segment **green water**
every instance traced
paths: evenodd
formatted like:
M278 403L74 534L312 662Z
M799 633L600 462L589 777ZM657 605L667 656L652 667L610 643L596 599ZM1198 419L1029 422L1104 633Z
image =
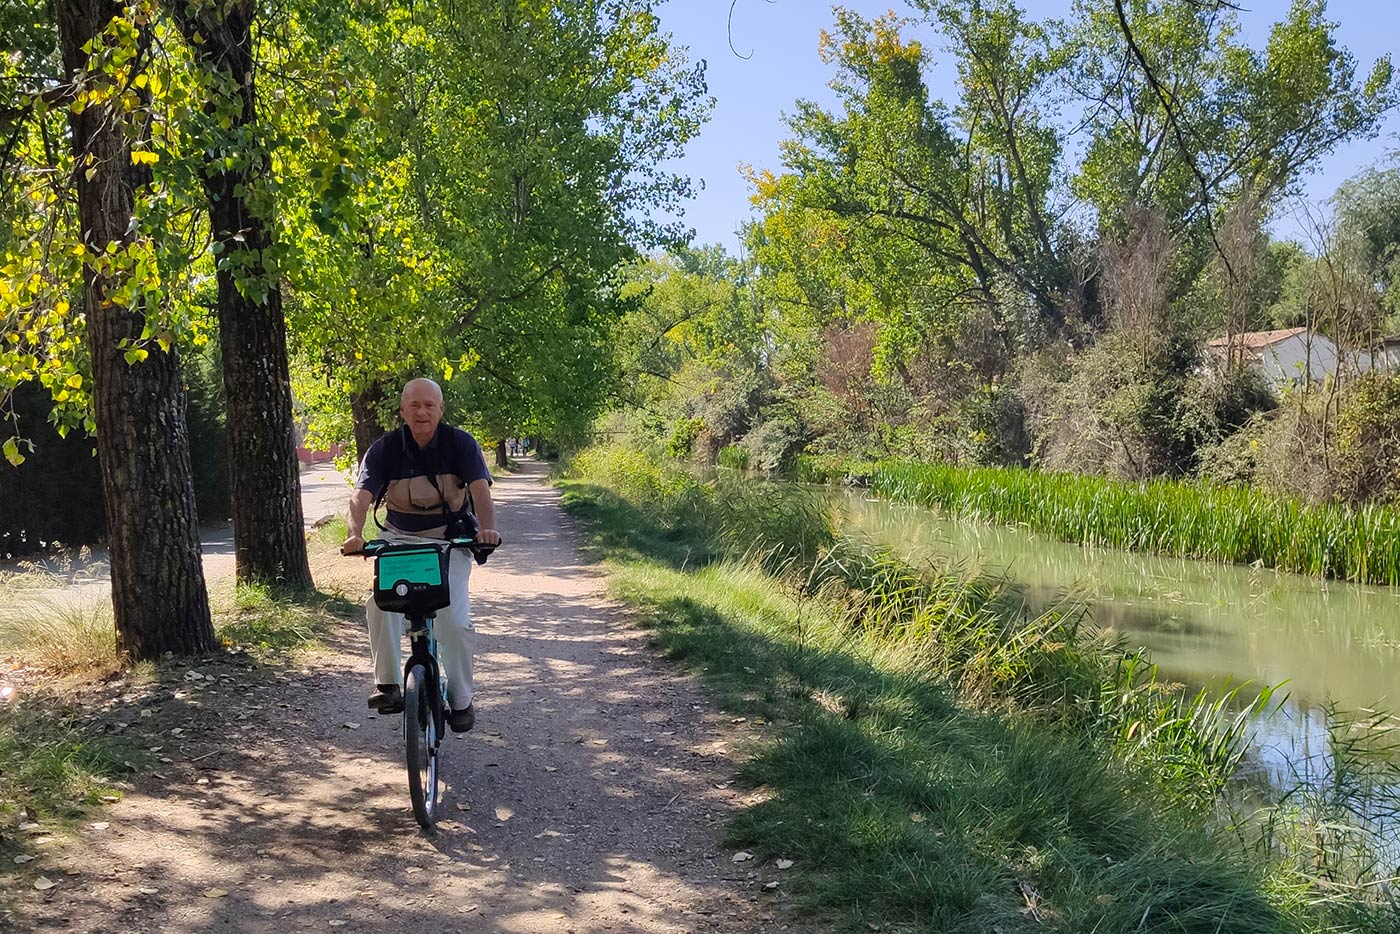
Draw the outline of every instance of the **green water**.
M853 527L909 556L939 560L1001 578L1035 611L1066 599L1083 605L1094 623L1150 648L1164 675L1198 686L1248 680L1263 685L1288 681L1288 692L1301 703L1318 706L1329 699L1351 710L1376 706L1400 710L1400 590L1331 582L1268 570L1076 546L1018 529L947 518L929 510L867 499L850 493L843 504Z
M1164 678L1218 691L1228 684L1282 685L1288 700L1255 723L1253 761L1276 785L1325 782L1330 771L1327 710L1363 717L1367 710L1400 711L1400 589L1355 585L1253 568L1071 545L1020 529L946 517L928 509L874 500L852 491L838 496L851 527L907 557L929 560L997 577L1035 613L1064 600L1081 606L1096 625L1123 635L1130 644L1148 647Z

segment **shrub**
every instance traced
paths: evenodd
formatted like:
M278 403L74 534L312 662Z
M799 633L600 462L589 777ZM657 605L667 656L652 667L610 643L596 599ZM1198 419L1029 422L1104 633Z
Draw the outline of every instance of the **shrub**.
M747 470L749 463L749 455L746 449L737 445L728 445L718 450L716 460L718 466L737 470Z
M665 444L665 451L667 456L679 460L687 460L693 457L695 450L695 442L704 428L704 422L702 418L679 418L674 424Z
M1347 500L1394 500L1400 492L1400 377L1369 375L1354 383L1340 406L1336 428L1336 461L1338 495Z

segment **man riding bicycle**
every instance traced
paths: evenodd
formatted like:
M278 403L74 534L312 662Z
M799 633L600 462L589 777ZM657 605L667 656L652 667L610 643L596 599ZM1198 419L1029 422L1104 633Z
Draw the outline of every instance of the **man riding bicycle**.
M438 539L472 534L483 545L499 545L490 477L480 445L468 432L442 423L445 405L441 388L432 379L411 379L401 396L402 427L379 438L362 457L358 481L349 503L348 536L340 551L349 555L364 549L364 527L369 511L384 502L387 515L383 537L391 540ZM450 713L447 719L454 732L466 732L473 726L473 658L476 639L469 612L468 583L473 562L470 553L453 551L448 574L453 602L438 613L435 630L447 679ZM403 614L381 611L371 596L366 608L376 690L369 696L369 707L387 714L403 711L401 648Z

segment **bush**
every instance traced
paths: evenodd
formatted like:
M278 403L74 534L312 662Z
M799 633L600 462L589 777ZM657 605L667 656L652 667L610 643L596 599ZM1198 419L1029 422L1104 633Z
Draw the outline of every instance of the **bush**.
M1262 416L1257 416L1241 429L1219 441L1205 446L1200 450L1198 472L1200 479L1228 486L1248 486L1255 483L1260 470L1259 459L1262 447L1262 439L1267 429L1267 423Z
M767 417L744 437L742 444L748 454L747 463L754 468L771 474L785 472L790 469L797 455L803 449L806 439L806 430L792 405L785 404L768 409Z
M216 342L212 342L200 351L185 354L181 360L187 394L186 418L190 441L191 463L194 479L197 514L201 522L221 522L231 517L231 483L229 438L226 423L226 401L223 389L221 352Z
M665 443L665 451L668 456L675 459L686 460L692 458L695 452L695 443L704 428L704 420L699 418L681 418L675 422L671 432Z
M1400 492L1400 377L1369 375L1354 383L1341 404L1336 425L1336 461L1338 496L1348 500L1395 500Z
M1001 385L986 385L966 397L958 408L965 438L961 455L961 461L978 466L1018 466L1024 463L1030 452L1030 446L1025 427L1025 411L1021 399Z
M0 498L0 556L36 554L56 540L71 546L94 544L105 535L105 518L99 467L93 439L74 433L61 438L47 419L52 403L48 392L38 385L26 383L13 390L12 403L22 431L35 445L18 468L0 461L0 485L5 492Z
M720 449L717 453L717 465L721 467L738 470L747 470L749 463L749 455L746 449L737 445L728 445Z

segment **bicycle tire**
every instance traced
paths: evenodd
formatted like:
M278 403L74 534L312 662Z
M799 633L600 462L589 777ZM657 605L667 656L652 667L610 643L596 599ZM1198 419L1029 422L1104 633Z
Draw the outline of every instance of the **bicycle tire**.
M412 807L416 819L424 829L431 832L435 829L440 791L437 730L431 695L433 688L422 665L413 665L405 679L404 698L404 724L406 763Z

